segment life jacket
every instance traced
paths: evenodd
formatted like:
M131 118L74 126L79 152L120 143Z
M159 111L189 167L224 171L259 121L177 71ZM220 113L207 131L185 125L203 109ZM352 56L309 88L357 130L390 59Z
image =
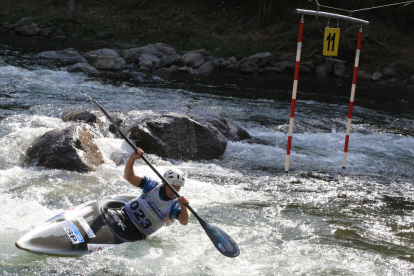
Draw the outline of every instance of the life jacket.
M177 199L170 200L166 201L160 198L160 193L161 185L158 185L146 193L142 193L140 197L130 201L125 205L125 210L132 221L139 231L148 236L154 233L171 221L170 217L170 213L172 208L177 201Z

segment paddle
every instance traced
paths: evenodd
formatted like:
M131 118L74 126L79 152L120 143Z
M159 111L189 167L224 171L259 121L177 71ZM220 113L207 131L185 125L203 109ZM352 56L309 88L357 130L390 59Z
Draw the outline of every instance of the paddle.
M197 219L212 242L219 252L228 257L237 257L240 253L238 245L234 241L229 235L219 228L202 219L187 203L186 206ZM105 115L115 127L119 133L130 146L137 152L137 148L123 132L119 129L117 125L112 118L106 111L103 107L91 98L90 98L93 104L97 106ZM178 193L169 183L152 165L146 158L143 154L141 158L142 159L173 192L177 197L181 197Z

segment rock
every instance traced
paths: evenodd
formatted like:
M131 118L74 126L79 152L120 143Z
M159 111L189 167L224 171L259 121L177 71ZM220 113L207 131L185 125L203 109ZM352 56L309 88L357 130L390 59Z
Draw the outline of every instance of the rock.
M398 73L396 69L395 68L390 66L386 66L383 70L383 76L387 79L394 78L398 77Z
M346 73L346 67L344 63L342 62L335 62L333 65L333 71L335 76L340 77L344 77Z
M122 113L110 112L109 114L114 122L115 122L118 127L120 127L123 122L124 122L125 118L125 117ZM109 126L109 131L114 134L115 134L115 136L120 138L120 135L115 126L111 123Z
M120 51L120 56L124 59L126 63L137 63L141 54L137 51L135 51L131 49L125 49Z
M224 58L220 58L212 56L206 56L208 57L204 57L204 61L205 63L210 62L212 62L218 65L219 66L224 62Z
M152 68L153 67L149 68L145 66L141 66L138 70L138 72L144 73L148 74L146 73L150 73L152 72Z
M93 140L93 136L86 127L72 126L62 130L57 129L48 132L34 141L27 151L28 165L43 166L52 169L61 169L80 172L87 172L95 170L96 167L104 163L104 161L99 149Z
M149 54L143 54L139 57L140 63L144 60L150 60L152 64L152 68L157 68L155 69L161 68L166 64L159 58L153 55Z
M177 56L179 56L178 55L175 49L172 47L166 44L161 43L157 43L154 45L156 49L165 55L172 57Z
M53 35L53 30L50 28L46 28L42 30L40 34L40 36L46 38L51 37L52 33Z
M233 123L228 121L229 131L228 135L225 137L231 141L235 142L244 140L252 138L250 134L245 130L239 126Z
M222 64L221 62L220 69L225 71L226 70L227 70L229 66L235 64L230 61L228 59L226 62L225 60Z
M99 70L87 63L76 63L76 64L63 68L63 70L73 73L79 72L95 74L99 74L100 72Z
M310 68L306 67L300 65L299 68L299 73L304 74L310 74L312 73Z
M109 56L89 55L85 54L84 57L92 66L99 70L120 71L126 68L126 63L124 59L120 57L113 56Z
M383 74L381 72L377 71L376 71L372 74L371 79L373 81L378 81L382 80L383 76Z
M247 58L245 57L241 59L236 63L236 64L240 66L242 64L246 62L247 62Z
M162 57L161 60L161 65L164 67L170 67L175 61L175 59L169 56L166 55Z
M173 64L179 67L181 67L185 66L185 63L182 57L178 55L179 56L172 57L174 61L173 60Z
M69 48L61 51L50 51L42 52L38 54L38 57L42 58L55 59L60 61L61 63L66 64L87 63L88 63L86 59L81 56L75 49Z
M228 125L226 120L213 109L201 106L195 106L197 107L192 107L187 110L186 115L198 122L204 124L210 124L217 128L219 132L221 132L224 136L228 135L230 129Z
M227 67L227 71L231 72L232 73L238 73L240 70L240 66L237 64L232 64Z
M150 70L152 70L153 66L153 62L151 60L147 59L143 59L139 62L138 66L141 68L141 67L145 67L149 69Z
M316 70L316 66L314 62L310 61L308 62L300 62L300 66L301 66L305 67L309 69L313 72Z
M19 29L18 31L20 35L29 36L36 36L40 34L42 30L36 25L28 25L30 26L25 26Z
M284 67L286 71L290 72L294 72L295 70L295 68L296 64L292 62L287 61L284 61L276 63L274 67L278 66L282 66Z
M233 56L230 58L229 57L229 61L233 64L236 64L237 62L237 58Z
M272 67L266 67L264 68L263 68L262 72L265 74L278 74L282 73L282 70L280 68Z
M149 44L149 45L137 48L133 48L132 50L136 51L141 54L146 54L154 56L158 58L160 58L164 56L164 54L160 51L159 51L155 45Z
M108 49L104 48L106 49L101 49L87 52L85 55L92 55L103 56L120 57L120 56L117 51L116 51L112 49Z
M203 64L204 62L204 57L202 54L198 53L188 53L183 56L183 58L184 62L187 67L196 68L197 68Z
M99 39L103 39L108 37L111 36L111 33L107 31L103 31L99 32L94 36Z
M277 63L273 65L273 68L279 69L282 73L285 69L285 65L282 63Z
M196 49L198 50L193 50L186 53L187 54L200 54L204 56L211 56L211 53L207 51L204 49Z
M155 69L154 74L161 76L167 77L169 76L176 75L177 73L177 69L175 68L161 68L156 70Z
M280 61L287 61L295 63L296 61L296 53L286 53L282 54L279 58Z
M261 68L265 67L270 64L271 60L273 59L273 55L268 52L264 53L261 53L253 55L248 57L247 62L251 62L255 63Z
M197 74L198 72L198 71L190 67L181 67L177 69L178 74L179 73L186 74Z
M370 80L372 76L371 74L363 70L358 70L357 77L357 79L364 80Z
M205 124L210 124L216 128L228 139L232 141L240 141L245 139L249 139L251 138L250 134L239 126L233 123L228 121L220 115L213 109L201 106L191 107L193 108L188 109L187 114L189 117L200 123Z
M216 63L212 61L209 61L205 63L198 68L198 72L201 74L207 75L210 74L217 73L219 69L219 65Z
M412 75L409 79L409 83L414 85L414 75Z
M142 121L130 129L130 138L136 141L136 144L140 146L145 152L156 154L162 157L168 158L190 160L210 159L219 158L225 152L227 145L225 137L216 128L209 125L204 125L193 120L189 117L183 114L175 113L171 113L158 117L150 118Z
M33 20L33 17L26 17L24 18L23 18L16 22L16 24L20 26L24 26L32 24Z
M101 124L101 122L98 117L94 114L88 111L74 111L76 112L72 112L63 114L62 115L61 117L64 122L73 121L78 121L90 124L95 124L93 123Z
M332 73L333 69L333 63L329 62L325 62L320 64L316 67L316 74L319 75L330 75Z
M246 62L240 65L240 72L244 73L245 74L252 74L258 71L259 67L256 63L252 62Z

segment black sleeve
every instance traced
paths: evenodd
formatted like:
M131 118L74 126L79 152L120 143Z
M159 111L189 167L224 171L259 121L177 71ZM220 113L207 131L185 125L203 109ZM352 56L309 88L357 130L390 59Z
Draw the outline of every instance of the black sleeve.
M143 188L146 183L146 177L144 176L145 177L141 177L141 181L138 187L142 189L143 189Z

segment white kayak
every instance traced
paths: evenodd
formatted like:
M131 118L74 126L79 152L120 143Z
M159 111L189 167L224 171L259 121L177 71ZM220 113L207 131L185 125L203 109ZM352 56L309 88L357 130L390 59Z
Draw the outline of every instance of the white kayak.
M125 194L109 196L86 202L53 217L29 232L18 240L15 244L18 248L36 253L70 256L78 256L87 254L118 244L145 239L146 237L138 231L124 211L122 207L129 201L137 197L137 195Z

